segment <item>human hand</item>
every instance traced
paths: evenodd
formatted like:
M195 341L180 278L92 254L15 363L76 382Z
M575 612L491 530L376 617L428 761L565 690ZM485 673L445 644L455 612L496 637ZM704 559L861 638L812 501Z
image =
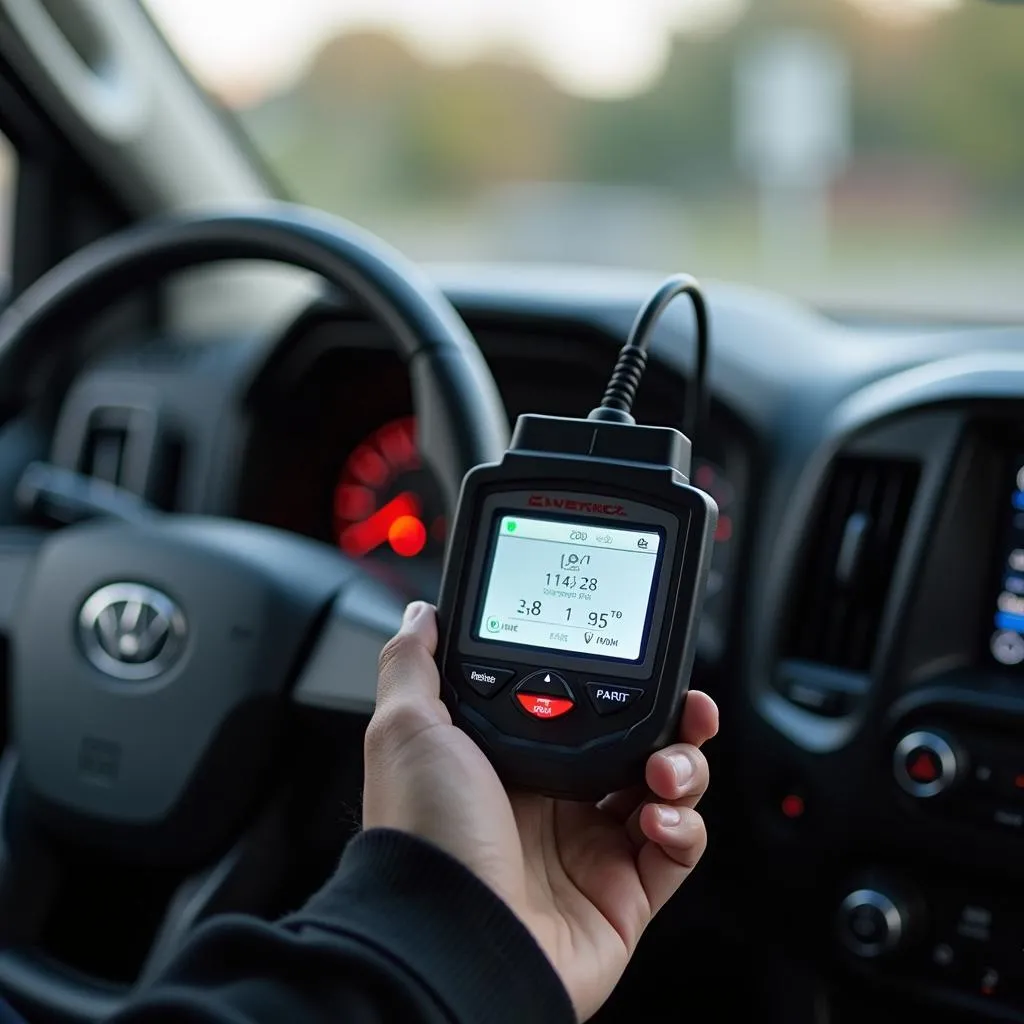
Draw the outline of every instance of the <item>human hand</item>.
M453 722L440 697L440 678L433 658L437 641L436 614L430 605L418 601L407 607L401 630L382 651L376 708L365 738L364 828L389 827L417 835L457 858L495 891L526 925L557 971L581 1020L597 1011L620 978L646 926L691 872L707 845L704 824L695 807L708 785L708 765L699 747L718 732L718 709L710 697L696 690L688 694L680 729L680 742L653 754L646 764L646 788L612 794L597 805L554 799L530 793L507 793L483 752Z

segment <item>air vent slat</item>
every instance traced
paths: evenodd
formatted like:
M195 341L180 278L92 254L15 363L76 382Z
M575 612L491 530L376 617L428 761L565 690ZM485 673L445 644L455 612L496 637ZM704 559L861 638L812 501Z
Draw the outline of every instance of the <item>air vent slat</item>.
M855 481L847 476L832 479L828 491L828 499L821 517L822 528L818 540L818 549L816 557L824 571L806 578L807 585L806 602L809 608L822 607L833 588L829 575L831 570L836 564L841 546L844 526L853 502ZM835 637L827 632L828 624L812 614L797 620L802 634L799 647L802 651L819 652L835 645Z
M840 457L834 463L808 537L790 611L784 656L856 672L868 672L875 653L880 624L921 471L917 462L863 457Z

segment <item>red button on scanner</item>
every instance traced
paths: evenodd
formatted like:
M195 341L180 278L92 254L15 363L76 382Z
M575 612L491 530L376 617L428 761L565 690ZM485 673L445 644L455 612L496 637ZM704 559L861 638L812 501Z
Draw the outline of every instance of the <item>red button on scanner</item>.
M526 693L517 693L516 697L522 708L532 716L542 719L550 719L559 717L570 711L574 706L574 701L569 699Z

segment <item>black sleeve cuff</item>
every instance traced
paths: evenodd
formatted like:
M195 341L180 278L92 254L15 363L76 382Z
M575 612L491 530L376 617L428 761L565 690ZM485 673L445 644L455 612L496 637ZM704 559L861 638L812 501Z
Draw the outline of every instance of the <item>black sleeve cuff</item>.
M316 928L360 938L399 965L441 1004L454 1021L475 1024L564 1024L576 1020L568 994L540 946L510 908L484 883L459 862L431 844L399 831L376 829L361 834L351 842L333 879L300 910L281 923L294 930Z

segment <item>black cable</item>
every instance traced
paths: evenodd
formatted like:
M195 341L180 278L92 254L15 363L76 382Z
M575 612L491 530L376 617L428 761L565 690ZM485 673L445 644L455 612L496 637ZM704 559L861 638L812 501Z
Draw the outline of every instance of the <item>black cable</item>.
M706 395L706 381L709 350L709 321L706 302L697 280L688 274L677 274L667 279L641 308L634 322L626 343L621 349L600 406L591 412L589 418L633 423L632 405L647 362L647 350L653 330L665 310L674 299L683 294L689 295L694 310L696 331L696 363L688 382L684 422L684 431L693 442L704 419Z

